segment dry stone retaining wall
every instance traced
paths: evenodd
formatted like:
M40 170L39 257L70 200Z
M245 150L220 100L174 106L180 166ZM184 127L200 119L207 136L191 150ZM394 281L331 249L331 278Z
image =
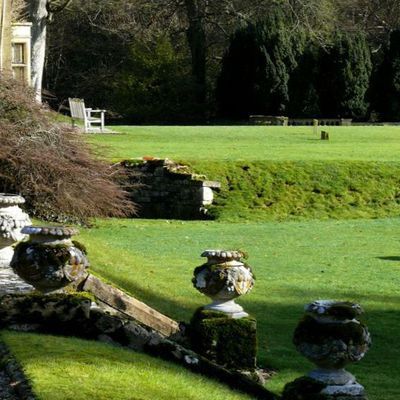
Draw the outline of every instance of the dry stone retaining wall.
M221 186L219 182L209 181L203 176L192 173L188 166L182 165L168 159L149 159L145 160L130 160L122 162L122 166L127 170L131 186L129 190L132 201L138 205L138 217L147 218L190 219L208 219L207 206L211 205L214 197L213 190L218 190Z

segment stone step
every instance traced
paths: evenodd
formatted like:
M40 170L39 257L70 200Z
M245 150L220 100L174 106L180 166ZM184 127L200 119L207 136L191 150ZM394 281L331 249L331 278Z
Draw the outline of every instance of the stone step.
M11 268L7 267L0 267L0 295L12 293L26 293L34 290L34 288L30 285L21 280L12 270Z

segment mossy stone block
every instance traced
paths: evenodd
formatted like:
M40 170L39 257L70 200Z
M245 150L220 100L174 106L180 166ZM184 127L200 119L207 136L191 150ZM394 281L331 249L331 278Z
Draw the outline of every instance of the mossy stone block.
M256 366L257 341L256 328L256 321L253 317L248 317L237 319L230 318L224 313L207 310L200 308L195 313L191 321L190 332L190 337L193 349L200 354L213 361L228 368L242 370L253 370Z

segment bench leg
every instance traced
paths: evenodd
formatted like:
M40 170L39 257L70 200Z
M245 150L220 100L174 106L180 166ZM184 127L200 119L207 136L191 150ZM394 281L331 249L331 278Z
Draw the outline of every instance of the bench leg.
M105 120L104 116L104 112L101 112L101 127L100 129L103 134L104 128L104 118Z

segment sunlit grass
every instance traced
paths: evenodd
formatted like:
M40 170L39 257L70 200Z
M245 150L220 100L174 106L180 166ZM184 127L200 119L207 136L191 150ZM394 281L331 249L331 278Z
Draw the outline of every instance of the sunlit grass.
M119 134L99 134L87 136L89 142L98 145L105 145L104 156L109 159L116 160L147 156L166 157L177 160L195 161L200 160L223 160L242 161L271 160L333 160L400 161L400 126L372 126L326 127L320 128L328 131L330 135L330 141L321 141L313 132L313 127L222 126L122 126L113 128Z
M208 299L195 291L191 283L193 269L204 261L198 255L206 248L245 249L249 254L248 263L253 266L257 279L254 291L240 300L246 310L257 318L259 339L259 363L278 369L279 373L267 384L269 388L280 391L286 382L307 372L313 366L296 353L291 341L293 331L306 303L316 299L329 298L359 302L365 307L367 320L374 340L373 348L360 364L350 368L367 388L371 400L399 400L396 370L400 368L400 349L397 343L400 320L400 297L398 290L400 283L400 249L399 245L400 219L380 219L382 220L317 221L281 223L234 223L126 220L99 221L96 227L83 232L80 239L88 248L93 271L175 319L188 321L196 308L207 303Z
M197 374L192 373L174 364L142 354L100 343L76 339L24 333L1 332L0 338L4 340L21 363L27 375L33 383L33 387L38 400L159 400L169 400L180 399L201 400L250 399L249 396L231 390L226 386Z

